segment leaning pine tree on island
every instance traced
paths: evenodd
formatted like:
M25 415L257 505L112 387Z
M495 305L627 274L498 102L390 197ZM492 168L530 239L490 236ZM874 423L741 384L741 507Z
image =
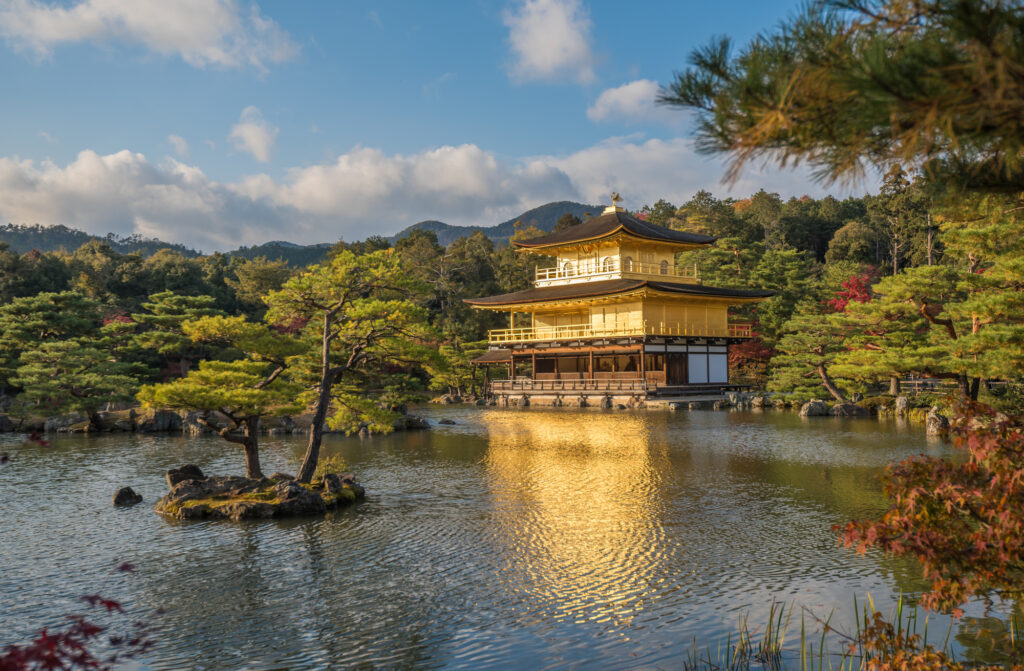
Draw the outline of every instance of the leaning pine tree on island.
M289 357L298 354L302 346L295 338L281 334L264 325L247 322L243 317L212 316L184 323L181 330L192 342L226 344L239 351L243 355L235 361L204 361L184 377L167 383L144 386L137 397L145 406L201 411L196 421L208 427L227 441L241 445L245 454L246 478L262 479L258 441L261 418L291 414L302 409L296 399L302 389L284 375ZM228 424L219 427L213 420L212 413L219 413Z
M398 414L393 408L407 399L412 380L406 376L392 373L403 367L437 360L437 352L425 344L432 338L427 313L408 298L419 286L404 273L389 249L360 256L343 249L323 264L313 266L286 282L282 289L269 295L267 321L285 329L298 330L309 348L297 367L305 377L314 412L308 446L296 478L301 482L310 482L317 466L325 423L337 429L355 431L361 424L377 432L391 431Z

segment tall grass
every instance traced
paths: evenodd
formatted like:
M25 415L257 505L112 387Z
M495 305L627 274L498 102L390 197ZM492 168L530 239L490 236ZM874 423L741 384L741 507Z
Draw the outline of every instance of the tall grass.
M864 671L870 668L884 668L900 654L912 658L915 654L930 655L949 663L956 663L956 651L953 646L953 619L937 638L930 628L929 614L900 596L891 612L878 619L874 603L869 594L864 604L854 597L855 631L843 632L831 625L832 613L825 620L803 609L799 613L799 638L787 641L787 634L795 627L793 606L772 602L764 631L751 630L746 614L740 616L736 630L714 644L701 646L695 638L681 666L686 671ZM1009 618L1004 646L1008 660L1024 652L1018 645L1020 632L1017 612ZM880 621L893 628L884 632L879 627Z

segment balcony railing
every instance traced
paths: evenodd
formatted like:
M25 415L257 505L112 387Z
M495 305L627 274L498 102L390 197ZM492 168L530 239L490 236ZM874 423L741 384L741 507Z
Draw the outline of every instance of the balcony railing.
M535 278L538 283L556 280L595 279L625 274L661 277L668 279L696 282L698 278L697 266L679 269L667 262L659 263L645 263L628 260L622 262L616 257L609 257L601 262L586 262L549 268L536 268Z
M587 324L492 330L488 334L490 343L506 343L636 336L646 335L746 338L752 337L751 324L735 323L729 324L724 328L682 323L673 323L645 321L641 323L625 324L610 326L595 326Z

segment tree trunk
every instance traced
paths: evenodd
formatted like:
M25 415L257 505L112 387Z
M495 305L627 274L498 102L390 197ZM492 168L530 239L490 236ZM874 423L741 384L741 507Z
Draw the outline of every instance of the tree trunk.
M892 375L889 380L889 394L893 396L897 396L900 394L901 390L900 380L898 376Z
M260 420L259 416L247 416L244 421L244 435L243 446L245 455L246 467L246 477L250 479L261 479L264 477L261 469L258 444L259 424Z
M325 315L323 329L321 360L321 372L318 396L310 430L309 443L297 476L299 482L307 483L311 481L318 464L320 450L327 411L331 400L331 391L333 382L330 367L330 317Z
M981 378L976 377L972 378L965 374L959 374L957 377L957 385L962 399L967 400L976 401L979 393Z
M927 265L929 266L933 265L933 236L934 230L931 223L931 215L929 212L927 216L928 221L927 236Z
M817 370L821 378L823 385L836 400L841 403L846 403L848 402L845 396L835 385L831 379L824 364L818 364Z

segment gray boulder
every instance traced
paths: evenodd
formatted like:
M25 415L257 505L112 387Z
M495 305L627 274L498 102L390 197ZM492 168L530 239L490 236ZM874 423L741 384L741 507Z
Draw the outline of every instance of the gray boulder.
M205 476L199 467L193 464L188 464L180 467L168 470L165 475L166 481L169 488L173 489L178 483L189 480L204 480Z
M167 410L148 410L137 416L136 421L136 431L143 433L175 432L181 430L182 426L182 422L181 418L177 413Z
M279 502L277 514L290 515L301 515L321 513L326 510L326 504L320 495L303 486L294 480L279 483L274 489L275 495Z
M438 424L445 425L455 425L456 423L455 421L448 418L444 418L440 420L439 419Z
M827 416L829 413L828 405L823 401L819 399L813 399L803 404L800 409L799 414L801 417L820 416Z
M926 435L935 436L945 435L949 429L949 419L940 414L937 406L932 406L926 418Z
M867 416L871 413L866 409L861 407L853 403L837 403L830 410L831 415L839 417L856 417Z
M909 413L910 404L909 399L905 396L900 396L895 399L894 406L896 416L905 416Z
M134 505L141 502L143 498L140 494L136 493L131 487L123 487L116 492L112 500L113 505L118 506L127 506Z
M73 428L81 426L82 424L89 423L89 416L84 413L71 413L63 415L50 417L45 420L44 427L44 431L48 433L61 432L71 432Z
M407 414L401 416L394 422L393 426L395 431L427 429L431 427L423 417L417 415Z

